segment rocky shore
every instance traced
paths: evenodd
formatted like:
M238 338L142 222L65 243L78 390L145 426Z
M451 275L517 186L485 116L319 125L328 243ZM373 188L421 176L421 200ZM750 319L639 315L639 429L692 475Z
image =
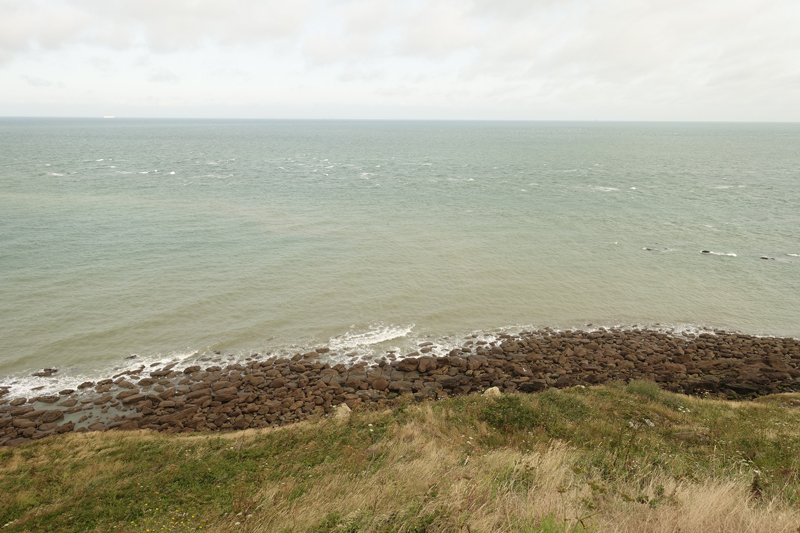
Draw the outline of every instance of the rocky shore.
M251 357L234 364L176 369L177 363L156 367L139 367L100 381L82 383L77 390L63 390L57 395L10 399L10 390L0 390L0 446L12 446L66 432L148 429L164 432L221 431L276 426L330 413L337 405L355 406L388 403L406 393L418 400L466 394L496 387L505 392L533 393L547 389L641 379L655 381L668 390L693 394L711 394L740 399L782 391L800 391L800 339L761 337L725 332L679 335L650 330L601 328L592 332L540 330L501 336L493 342L472 339L445 355L433 355L433 343L421 343L418 350L396 360L393 354L373 363L360 362L351 366L325 363L328 347L287 358Z

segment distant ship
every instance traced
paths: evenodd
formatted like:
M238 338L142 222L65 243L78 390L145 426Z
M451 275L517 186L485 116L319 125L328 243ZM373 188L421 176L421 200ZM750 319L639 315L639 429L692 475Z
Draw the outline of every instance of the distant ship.
M113 116L103 116L104 119L111 119L116 117L112 115Z

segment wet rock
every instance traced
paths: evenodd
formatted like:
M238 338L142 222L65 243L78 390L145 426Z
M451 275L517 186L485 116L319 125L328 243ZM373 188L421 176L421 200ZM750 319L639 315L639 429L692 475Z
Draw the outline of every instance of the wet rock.
M128 396L121 399L119 400L121 400L123 404L134 404L146 399L146 395L142 394L133 394L135 395Z
M28 413L35 411L34 407L30 405L26 405L12 410L10 413L12 417L22 416Z
M58 396L53 396L50 395L46 396L42 396L38 397L38 401L40 402L47 403L54 403L58 401L59 401L60 397Z
M64 416L64 412L57 409L47 410L39 419L44 423L49 423L59 419Z
M62 425L57 429L56 429L55 433L61 434L73 431L75 427L75 423L71 421Z
M42 370L34 373L33 376L40 377L50 377L59 371L56 369L50 368L46 368Z
M25 404L28 400L25 398L18 398L9 402L10 407L11 406L17 406Z

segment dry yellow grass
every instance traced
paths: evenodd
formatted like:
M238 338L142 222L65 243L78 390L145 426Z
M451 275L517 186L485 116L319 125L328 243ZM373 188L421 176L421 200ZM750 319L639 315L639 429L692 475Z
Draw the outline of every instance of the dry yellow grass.
M166 436L147 432L69 435L0 454L0 504L6 504L7 531L81 531L340 532L499 532L794 533L800 531L800 458L795 457L800 435L800 412L782 396L745 404L647 391L647 397L618 386L492 400L476 397L400 406L396 410L356 412L347 421L319 420L274 430L211 435ZM656 420L652 427L641 420Z

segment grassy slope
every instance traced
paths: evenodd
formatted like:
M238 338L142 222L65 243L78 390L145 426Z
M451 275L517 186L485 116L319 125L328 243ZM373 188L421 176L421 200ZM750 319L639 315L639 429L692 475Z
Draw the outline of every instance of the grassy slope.
M392 410L355 412L346 423L330 419L308 422L276 430L169 436L146 432L73 434L0 451L0 530L4 532L35 531L462 531L475 533L492 531L769 532L796 532L800 526L800 422L799 395L780 395L742 404L663 393L649 382L486 399L475 395L431 403L399 405Z

